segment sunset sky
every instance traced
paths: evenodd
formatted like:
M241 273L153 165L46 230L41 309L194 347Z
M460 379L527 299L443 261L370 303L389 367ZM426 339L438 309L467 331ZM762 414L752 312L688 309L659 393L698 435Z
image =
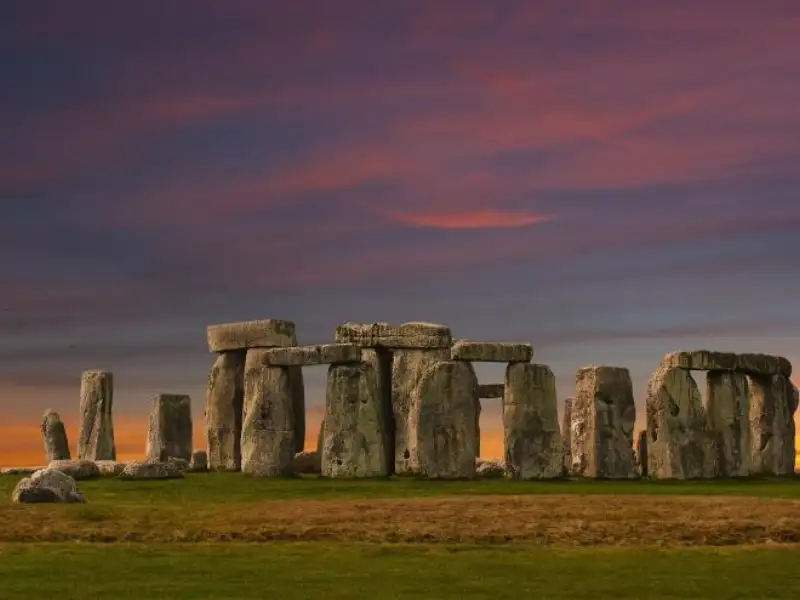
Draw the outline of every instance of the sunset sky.
M784 354L800 369L800 6L798 0L570 0L355 0L279 1L141 0L137 2L4 0L0 5L0 320L0 465L42 463L39 418L48 406L60 412L76 445L80 371L93 368L114 371L117 444L122 458L143 453L149 400L157 391L191 394L199 448L205 446L201 436L205 381L214 357L206 350L206 324L269 317L295 320L300 343L330 342L338 322L427 320L449 324L457 337L531 341L538 361L554 368L560 400L571 394L577 367L597 363L629 367L642 421L646 382L663 353L685 347ZM324 401L325 367L305 368L311 438ZM486 454L500 453L499 401L487 401L483 418ZM478 366L483 383L502 382L503 366Z

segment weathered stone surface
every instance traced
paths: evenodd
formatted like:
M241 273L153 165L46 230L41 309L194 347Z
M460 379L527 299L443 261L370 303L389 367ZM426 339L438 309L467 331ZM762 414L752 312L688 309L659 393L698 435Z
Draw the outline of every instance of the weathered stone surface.
M504 384L479 384L477 390L477 396L481 399L502 399L504 395Z
M579 369L576 376L576 392L572 408L571 447L573 475L586 477L617 479L635 478L637 474L633 449L633 429L636 413L630 374L626 368L604 366L590 366Z
M345 323L337 326L334 340L338 343L350 343L365 347L378 347L394 349L425 349L448 348L452 345L452 337L449 327L443 325L421 322L407 322L398 326L383 322L365 324L357 323Z
M254 348L266 348L292 346L297 346L296 332L294 322L277 319L264 319L250 321L212 325L207 327L207 338L209 350L213 352L239 351Z
M504 462L500 459L494 459L488 460L476 459L476 477L484 479L491 479L504 478L506 471Z
M191 457L192 447L192 427L191 400L188 395L168 394L158 394L152 399L149 417L145 455L147 459L153 461L165 461L169 458L181 458L188 461Z
M35 472L30 476L19 481L12 493L12 503L39 503L46 502L79 503L86 502L83 494L78 490L75 480L67 474L55 469L46 468Z
M571 434L573 397L564 399L564 409L562 421L562 440L563 472L565 476L570 476L572 467L571 442Z
M476 396L477 380L471 366L461 361L438 361L426 370L413 393L409 421L409 437L410 471L432 478L475 478L475 459L477 442L476 429Z
M49 462L47 469L54 469L60 471L76 480L80 480L99 477L101 473L96 462L89 460L57 460Z
M0 468L0 475L18 476L19 475L27 476L31 475L37 471L48 467L36 466L38 467L8 467Z
M707 395L705 409L709 433L715 454L715 477L746 477L751 473L751 447L749 417L749 392L746 374L729 371L709 371L707 375Z
M528 343L514 342L476 341L463 339L455 341L451 349L451 360L457 360L477 362L500 362L505 363L528 362L532 359L533 353L532 345Z
M410 473L410 461L409 438L412 433L409 429L409 419L413 393L424 373L439 361L448 360L450 352L448 347L430 350L420 349L404 349L396 350L392 353L391 402L394 426L394 471L398 474Z
M748 382L750 409L749 417L751 436L751 473L761 475L788 475L794 473L795 459L795 434L794 413L798 407L794 387L787 377L780 375L769 376L761 375L749 375Z
M302 451L295 454L294 461L294 472L297 474L321 474L321 455L315 450L313 451Z
M642 429L637 436L636 453L636 460L639 473L642 478L647 478L648 474L647 431Z
M128 462L104 460L94 462L96 465L101 476L118 476L124 469L127 466Z
M81 414L80 435L78 445L78 458L89 460L116 460L116 453L114 435L112 410L113 400L113 374L105 371L84 371L81 376L80 399L80 410Z
M563 472L563 448L558 419L555 378L550 368L544 365L525 363L515 363L508 366L506 370L503 409L505 464L508 476L513 479L548 479L561 477Z
M242 462L241 471L252 475L270 477L293 475L293 462L297 444L296 433L296 416L290 368L265 366L260 356L261 349L248 350L244 376L245 384L243 419L241 442Z
M132 461L127 464L118 477L125 480L149 480L164 479L183 478L184 474L180 464L172 461Z
M289 373L292 401L295 418L294 425L295 440L294 447L295 452L299 452L304 449L305 441L306 421L305 404L305 392L304 379L302 367L287 367Z
M690 372L682 368L658 367L649 382L646 403L648 476L657 479L683 479L712 478L717 469L715 463L716 458L699 389Z
M170 457L165 461L156 461L159 462L167 462L170 466L176 470L184 473L190 470L190 462L184 458ZM156 462L155 460L150 462Z
M238 471L241 465L241 451L240 447L244 388L244 374L245 352L224 352L217 357L210 371L206 394L205 423L208 448L208 465L210 470L219 471Z
M331 365L328 374L326 393L325 431L321 459L321 472L324 477L381 477L389 475L386 441L386 413L376 370L369 361L357 364Z
M48 462L55 460L68 460L71 458L65 426L61 420L59 414L51 409L48 409L43 416L40 427L43 439L45 452L45 460Z
M386 470L390 475L395 473L395 419L392 404L392 368L393 356L391 351L385 348L362 348L361 358L362 362L371 364L375 372L378 384L382 414L381 418L384 425L384 445L387 464ZM321 458L322 449L320 444L319 449Z
M208 461L207 452L203 450L196 450L192 452L189 469L190 472L204 472L208 470Z
M312 345L277 348L270 349L261 355L265 365L274 366L312 366L316 365L352 363L361 361L361 347L355 344L343 343L336 343L332 344Z
M661 368L679 368L693 370L736 371L749 374L775 375L781 374L787 377L791 376L792 364L784 357L761 354L740 354L703 350L694 350L692 351L678 351L667 354L662 359L660 364Z

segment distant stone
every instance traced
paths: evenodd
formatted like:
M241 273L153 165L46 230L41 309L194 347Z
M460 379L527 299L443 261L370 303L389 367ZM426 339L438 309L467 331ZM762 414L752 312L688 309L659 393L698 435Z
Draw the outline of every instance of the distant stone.
M54 469L62 472L76 480L90 479L101 475L100 469L95 461L85 460L56 460L49 463L47 469Z
M588 366L578 370L576 377L576 391L572 408L571 439L572 471L574 475L593 478L626 479L635 478L637 474L633 446L633 430L636 414L631 378L628 369L608 366Z
M500 459L485 460L479 459L476 462L476 477L483 479L494 479L503 478L505 475L505 467L504 462Z
M678 351L667 354L662 359L660 364L661 368L678 368L690 370L723 371L735 371L748 374L763 375L774 375L781 374L787 377L791 376L792 366L787 358L762 354L737 354L729 352L721 352L705 350L694 350L692 351Z
M661 366L656 370L649 382L646 403L648 477L658 479L689 479L712 478L717 469L715 462L716 459L699 388L687 369Z
M10 467L0 468L0 475L18 476L21 475L27 476L31 475L37 471L48 467L36 466L38 467Z
M12 493L12 503L85 503L85 498L78 489L74 479L61 471L47 468L39 470L27 477L19 481Z
M562 422L562 438L563 472L565 476L571 475L572 465L571 442L571 431L573 398L566 398L564 401L564 410Z
M784 376L749 375L748 382L750 409L749 417L751 436L751 473L761 475L789 475L794 473L795 461L795 433L794 414L797 408L796 387Z
M550 368L544 365L525 363L514 363L506 368L505 392L503 403L503 416L505 459L505 467L511 479L549 479L561 477L563 473L563 447L558 418L555 378Z
M504 394L504 384L501 383L497 384L479 384L477 390L477 396L481 399L502 399Z
M61 420L59 414L51 409L48 409L43 415L40 428L43 437L45 453L45 459L48 463L53 460L68 460L71 458L65 426Z
M159 461L146 461L133 461L128 463L120 474L118 478L128 480L148 480L167 479L184 478L184 473L179 464L172 461L163 462Z
M639 470L639 473L642 478L647 478L648 474L647 431L642 429L637 436L636 453L637 466Z
M225 352L218 355L209 373L206 397L205 419L208 448L208 468L214 471L239 471L241 464L241 435L244 387L244 374L245 352Z
M334 340L338 343L350 343L365 347L380 347L394 349L424 349L449 348L452 343L450 328L443 325L421 322L408 322L397 326L382 322L368 324L354 323L345 323L337 326Z
M188 461L191 457L193 431L191 409L191 400L188 395L170 394L158 394L152 399L148 425L146 449L145 453L148 460L153 461L164 461L170 458L180 458Z
M264 319L258 320L212 325L207 327L207 338L209 350L213 352L238 351L254 348L264 348L293 346L297 345L295 326L294 322L277 319Z
M476 362L499 362L503 363L530 362L533 355L533 349L531 344L518 342L500 342L463 340L456 340L451 349L451 360L458 360Z
M194 472L206 472L208 469L208 465L207 452L202 450L194 450L192 454L190 462L189 471Z
M127 462L115 461L102 460L95 462L101 476L118 476L124 469L128 463Z
M460 361L440 361L432 365L423 375L413 394L409 423L409 446L411 471L430 478L453 479L475 477L475 461L477 441L476 420L476 398L477 380L470 364Z
M328 364L356 363L361 361L361 347L355 344L344 343L275 348L264 351L260 356L266 366L310 366Z
M78 444L78 458L82 460L116 460L112 411L113 399L113 374L106 371L84 371L81 376L80 399L80 410L81 414L80 433Z
M321 465L320 454L315 450L312 451L302 451L295 454L294 461L294 472L297 474L321 474Z
M715 454L714 464L715 470L714 477L747 477L751 470L751 435L749 421L750 408L747 376L743 373L727 371L708 371L707 376L707 399L705 408L709 433Z

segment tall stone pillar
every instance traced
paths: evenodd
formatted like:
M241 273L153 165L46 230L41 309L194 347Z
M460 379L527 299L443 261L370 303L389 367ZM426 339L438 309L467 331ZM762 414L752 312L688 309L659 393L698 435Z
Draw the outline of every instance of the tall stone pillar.
M78 460L116 460L112 411L113 405L113 374L106 371L84 371L81 377L80 400L80 435L78 443Z
M505 467L508 476L513 479L549 479L561 477L563 472L563 445L558 420L557 401L554 375L548 366L528 363L515 363L507 366L503 404L504 448Z
M708 423L708 429L715 455L715 477L745 477L751 474L751 447L749 417L749 393L747 377L743 374L731 371L708 371L707 376L707 384L706 415Z
M210 351L216 353L217 357L209 375L206 397L205 424L208 447L208 466L210 470L237 471L241 469L241 442L244 393L244 370L247 350L255 348L269 348L297 346L295 324L290 321L274 319L212 325L207 328L207 338ZM293 407L296 423L298 414L304 411L304 395L302 389L302 375L297 368L298 373L292 373ZM303 439L295 433L293 448L302 447Z
M179 458L189 462L192 458L193 444L192 439L193 435L191 409L191 401L189 395L167 394L158 394L153 398L149 417L146 447L146 456L149 461L164 461L170 458Z
M636 458L639 474L643 478L648 478L648 450L647 431L643 430L638 433L636 447Z
M572 410L574 400L571 397L564 400L564 411L562 419L562 438L563 472L565 476L570 476L572 467L571 440Z
M786 375L766 375L752 374L748 377L750 408L751 449L752 473L762 475L789 475L794 473L795 461L795 433L794 414L797 408L796 389Z
M61 420L59 414L51 409L48 409L43 415L41 423L41 431L44 443L46 464L55 460L68 460L71 458L65 426Z

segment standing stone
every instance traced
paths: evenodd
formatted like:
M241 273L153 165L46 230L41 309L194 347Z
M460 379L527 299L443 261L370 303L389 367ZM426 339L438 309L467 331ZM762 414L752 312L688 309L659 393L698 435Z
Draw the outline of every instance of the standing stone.
M395 419L392 406L392 371L393 355L388 349L377 347L379 348L366 348L361 351L361 361L372 365L377 379L384 434L384 452L387 463L386 471L390 475L395 472Z
M563 446L558 420L555 378L549 367L530 363L515 363L508 366L506 372L503 405L504 449L507 474L511 479L545 479L561 477L563 470Z
M292 402L294 411L295 433L295 452L300 452L304 450L305 444L306 417L305 412L305 398L304 381L302 367L296 366L288 367L292 394Z
M171 458L179 458L188 461L192 460L192 422L190 397L186 395L166 394L158 394L153 398L149 417L146 448L146 456L149 461L165 461Z
M711 478L716 471L714 450L708 433L706 416L698 386L688 370L662 366L655 371L649 383L646 402L648 473L649 477L657 479L684 479Z
M468 363L460 361L440 361L427 368L413 394L409 419L409 440L410 468L412 472L434 478L475 478L476 432L475 405L477 382L474 372Z
M572 409L571 454L574 474L578 476L597 478L624 479L637 477L633 447L633 428L636 414L631 379L628 370L624 368L604 366L590 366L578 370L576 377L576 393Z
M642 429L637 436L636 453L636 458L640 476L643 478L648 478L648 468L647 435L647 431Z
M78 448L78 459L83 460L116 460L112 412L113 398L113 374L105 371L84 371L81 376L80 405L81 421Z
M196 450L192 452L189 468L190 472L204 472L208 470L208 466L207 451L203 450Z
M251 349L247 352L244 374L244 395L241 440L241 472L259 476L292 476L296 444L295 411L291 374L288 367L267 366L263 364L262 355L265 350Z
M564 402L564 410L562 424L562 437L563 473L565 477L571 475L572 464L571 449L571 431L573 398L566 398Z
M240 443L241 437L244 388L244 375L245 351L223 352L218 355L210 371L206 395L205 423L208 448L208 469L218 471L238 471L241 467L241 450Z
M381 396L381 390L377 372L372 362L331 365L327 377L325 422L321 461L321 475L328 477L381 477L390 475L387 453L386 416L385 404Z
M785 375L753 375L748 376L750 407L751 451L752 473L760 475L788 475L794 473L795 459L795 436L794 413L797 408L797 399L794 386Z
M749 394L747 377L743 374L730 371L708 371L707 376L707 397L705 410L708 422L708 428L714 453L715 477L747 477L751 472L751 447L749 417Z
M46 463L56 460L68 460L71 458L65 426L61 420L59 414L49 408L44 414L41 423L41 431L43 438Z

